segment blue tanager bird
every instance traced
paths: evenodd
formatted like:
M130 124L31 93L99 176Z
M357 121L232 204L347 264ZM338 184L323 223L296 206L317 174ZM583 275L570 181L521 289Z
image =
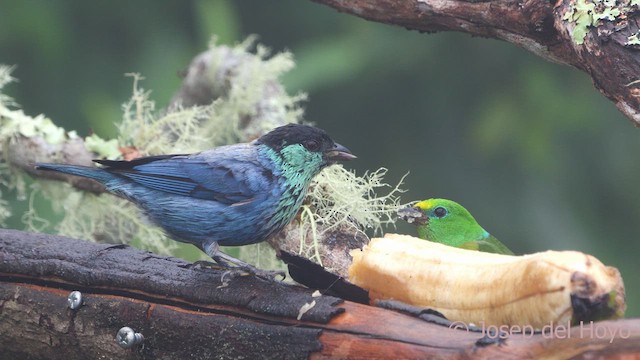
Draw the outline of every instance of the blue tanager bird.
M221 266L264 276L272 275L219 251L219 246L238 246L262 242L288 224L298 212L311 181L322 169L339 161L355 159L354 155L345 147L336 143L321 129L307 125L289 124L275 129L252 142L223 146L193 154L163 155L144 157L129 161L95 160L102 168L50 163L36 163L36 169L60 172L93 179L104 185L108 191L125 198L139 206L152 222L159 226L174 240L193 244L202 250Z

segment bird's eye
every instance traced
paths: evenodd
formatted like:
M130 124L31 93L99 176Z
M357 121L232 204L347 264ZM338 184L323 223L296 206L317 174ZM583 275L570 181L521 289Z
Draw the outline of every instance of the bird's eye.
M310 151L318 151L320 147L320 145L318 141L314 140L306 140L304 143L305 148L309 150Z
M443 207L438 207L434 209L434 214L439 218L441 218L447 215L448 211Z

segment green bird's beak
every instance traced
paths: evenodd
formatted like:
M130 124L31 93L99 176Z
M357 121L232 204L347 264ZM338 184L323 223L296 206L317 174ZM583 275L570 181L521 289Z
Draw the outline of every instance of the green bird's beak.
M324 159L330 164L336 163L338 161L346 161L358 158L350 152L347 148L339 144L335 144L334 147L324 152L323 155Z
M429 222L429 218L421 209L414 207L403 208L398 210L397 215L403 220L411 224L418 226L426 224Z

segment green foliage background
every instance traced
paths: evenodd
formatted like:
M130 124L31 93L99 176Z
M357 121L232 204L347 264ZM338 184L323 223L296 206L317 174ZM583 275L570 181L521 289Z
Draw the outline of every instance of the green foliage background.
M180 83L178 72L186 67L193 56L205 49L212 33L217 35L219 43L236 43L250 34L259 34L260 42L277 50L290 49L299 65L284 78L288 93L309 92L305 118L316 123L360 157L350 165L360 173L383 166L389 168L388 181L394 183L409 170L403 202L431 197L448 197L464 204L485 228L518 253L573 249L593 254L607 264L619 267L627 285L628 316L640 316L640 278L637 257L640 253L640 195L638 191L640 134L592 85L587 75L569 67L550 63L510 44L456 33L424 34L363 20L308 1L142 1L88 2L76 0L24 1L0 0L0 63L17 65L14 75L20 82L9 86L8 91L29 114L44 113L59 125L85 135L92 131L107 139L117 134L113 123L121 118L121 104L131 96L131 81L122 74L139 71L146 79L143 84L160 106L166 104ZM27 206L26 201L13 198L14 214L7 226L24 229L19 215ZM412 228L400 224L397 231L412 233Z

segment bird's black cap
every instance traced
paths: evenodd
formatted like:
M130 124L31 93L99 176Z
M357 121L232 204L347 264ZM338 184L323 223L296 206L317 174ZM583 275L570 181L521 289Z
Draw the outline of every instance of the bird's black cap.
M299 124L289 124L277 128L259 138L256 143L266 145L277 151L289 145L300 144L310 151L323 153L328 161L347 160L356 158L348 149L341 145L335 143L324 130L312 126Z

